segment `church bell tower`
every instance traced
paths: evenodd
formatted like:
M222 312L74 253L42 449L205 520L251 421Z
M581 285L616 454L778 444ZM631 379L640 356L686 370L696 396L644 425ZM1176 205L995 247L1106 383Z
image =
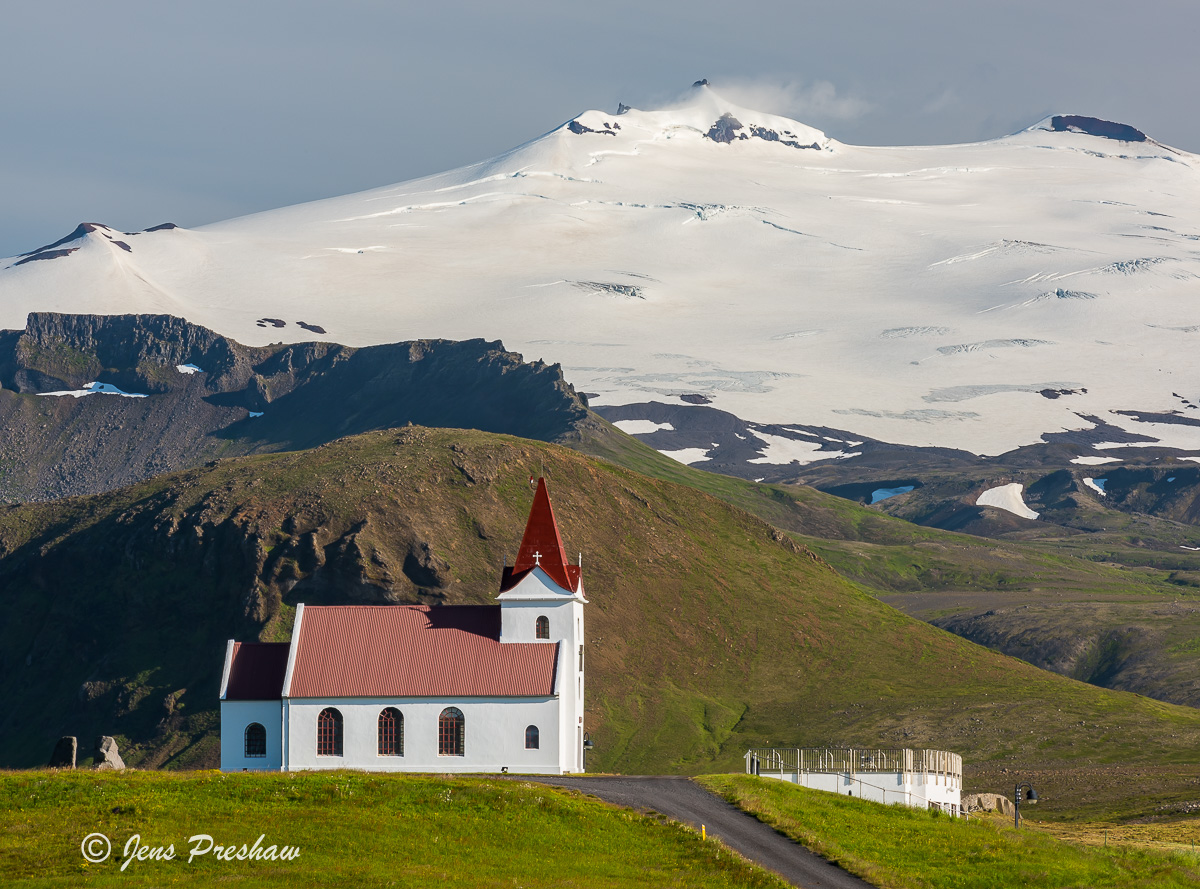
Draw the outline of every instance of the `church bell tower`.
M532 642L558 645L555 692L560 702L559 734L560 752L572 771L583 771L584 716L584 610L585 600L580 565L569 565L544 478L539 478L533 502L517 558L512 566L504 568L498 600L501 606L501 643Z

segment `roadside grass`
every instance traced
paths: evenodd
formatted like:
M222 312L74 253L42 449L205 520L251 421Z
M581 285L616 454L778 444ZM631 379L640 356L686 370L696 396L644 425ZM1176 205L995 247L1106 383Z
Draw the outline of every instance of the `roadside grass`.
M1089 887L1093 889L1164 889L1200 886L1200 858L1188 851L1165 852L1113 841L1107 848L1064 841L1028 824L1018 831L1001 819L960 819L901 806L889 806L798 787L786 782L743 775L717 775L697 779L703 786L840 866L883 889L994 889L998 887Z
M132 886L248 884L263 888L301 884L329 886L606 887L661 885L692 887L786 887L786 883L678 824L616 808L590 798L516 780L420 775L370 775L352 772L265 774L107 772L0 772L0 884L27 886ZM215 849L188 864L192 835L209 834L216 845L251 846L265 833L260 850L275 844L300 848L294 860L215 860ZM122 852L135 834L144 847L174 846L174 860L132 859L122 873ZM93 832L104 833L112 842L112 856L102 863L86 864L81 851L82 839Z

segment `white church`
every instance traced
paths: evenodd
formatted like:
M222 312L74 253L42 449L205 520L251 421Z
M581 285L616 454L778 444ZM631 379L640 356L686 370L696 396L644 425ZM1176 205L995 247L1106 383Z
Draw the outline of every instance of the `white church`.
M513 567L504 569L496 606L298 606L290 643L228 643L221 684L221 768L226 771L352 768L375 771L565 773L584 771L584 595L580 565L569 565L543 478L539 480L521 546Z

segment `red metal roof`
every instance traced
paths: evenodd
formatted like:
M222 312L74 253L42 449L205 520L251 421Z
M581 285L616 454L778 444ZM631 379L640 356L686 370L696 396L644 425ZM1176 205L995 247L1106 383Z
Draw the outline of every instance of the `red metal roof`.
M581 571L579 567L569 565L549 497L544 478L539 478L535 495L518 555L512 568L504 571L501 586L502 591L510 589L536 567L540 567L556 584L565 590L575 593L578 589Z
M304 608L289 697L402 696L547 696L553 694L558 645L543 643L500 643L501 614L499 605L485 606L311 606Z
M281 697L289 651L289 643L242 643L234 642L230 672L226 688L225 700L277 700Z

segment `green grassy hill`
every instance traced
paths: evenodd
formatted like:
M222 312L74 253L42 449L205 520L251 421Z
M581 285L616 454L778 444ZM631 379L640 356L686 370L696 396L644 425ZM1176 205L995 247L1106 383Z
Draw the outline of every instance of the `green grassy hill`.
M529 475L545 471L568 550L582 551L589 606L589 729L598 746L588 765L603 770L688 773L737 767L748 745L829 745L940 746L977 760L1018 763L1192 762L1200 736L1200 711L1063 679L905 616L839 576L826 562L758 518L691 487L653 478L552 445L475 432L415 428L351 437L308 451L227 460L106 494L0 510L0 587L6 621L0 629L0 694L8 705L0 722L0 763L22 767L44 762L59 735L119 734L131 765L183 767L214 764L217 688L225 639L286 639L296 602L487 602L495 593L504 556L515 554L530 501Z
M473 887L616 887L658 885L699 889L782 889L788 884L679 824L612 807L593 799L523 782L442 776L384 776L345 772L269 775L32 772L0 775L0 885L157 887L166 885L279 887L296 885L414 887L449 885ZM80 841L92 832L105 834L112 848L107 860L89 864L83 858ZM285 846L300 853L290 860L253 860L249 856L261 834L257 851L279 856ZM170 847L174 859L136 858L133 850ZM245 860L217 860L218 848L231 845ZM189 862L192 850L208 849ZM201 833L212 840L188 841Z
M9 886L139 886L187 885L320 886L619 887L638 885L685 887L784 887L784 881L750 864L718 842L660 816L619 809L578 793L525 782L464 776L378 775L350 772L247 774L134 772L82 773L36 771L0 774L0 883ZM808 790L768 778L711 775L700 782L777 829L883 889L989 889L996 886L1087 887L1122 889L1200 886L1198 859L1182 836L1156 834L1152 842L1127 828L1110 846L1084 832L1056 829L1066 842L1029 821L1017 832L1008 819L954 819L934 813ZM81 840L102 833L112 851L104 861L85 862ZM94 836L88 851L104 853L104 842ZM230 860L217 859L218 847L232 849ZM173 853L174 858L150 857L155 849ZM253 850L275 858L253 859Z
M1102 889L1159 889L1200 886L1200 857L1183 842L1140 844L1128 840L1111 846L1085 842L1081 832L1065 843L1023 818L1023 829L1014 829L1011 818L982 816L965 820L901 806L885 806L865 800L811 790L774 779L743 776L710 776L699 779L702 785L785 834L883 889L986 889L1025 886Z
M692 486L746 509L789 533L849 579L903 611L978 642L1072 678L1191 706L1200 705L1200 551L1200 528L1161 517L1123 512L1093 498L1072 518L1079 527L1011 519L1019 527L996 539L917 525L885 513L892 499L872 508L804 486L756 484L679 465L610 427L597 429L575 446L653 476Z

